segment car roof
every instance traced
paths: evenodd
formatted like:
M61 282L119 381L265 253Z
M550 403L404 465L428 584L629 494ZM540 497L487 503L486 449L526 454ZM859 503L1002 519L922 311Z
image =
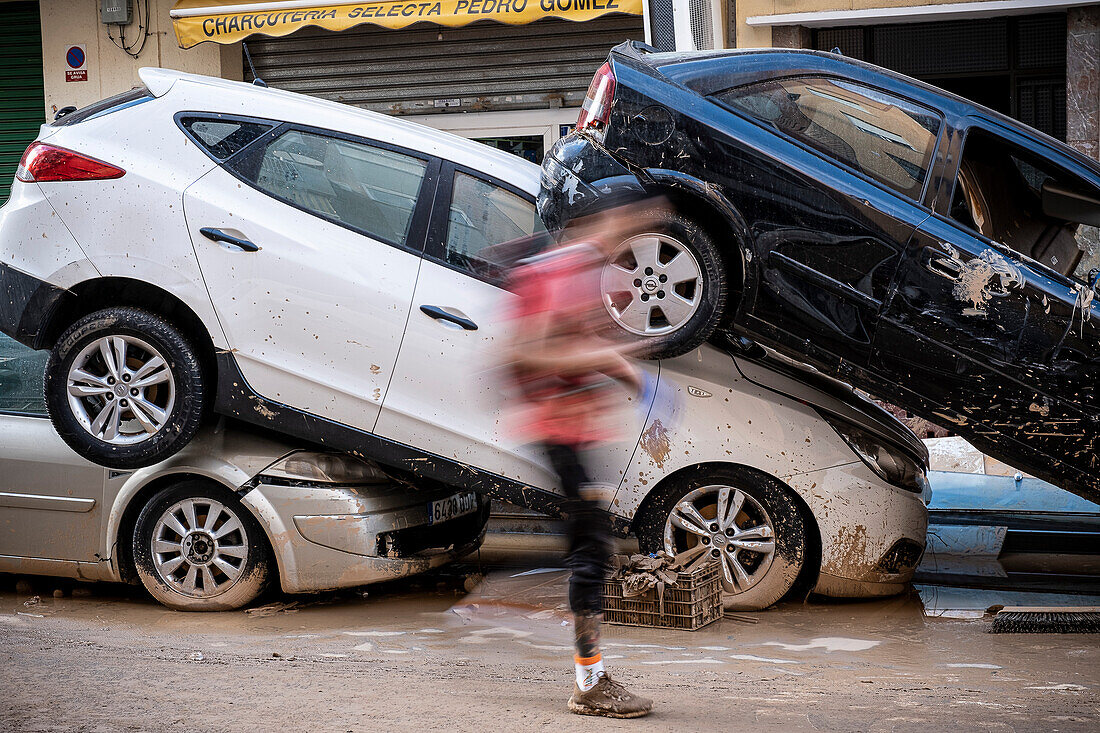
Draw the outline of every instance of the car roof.
M481 143L400 118L306 95L242 82L160 68L146 67L139 70L140 79L155 97L176 98L182 110L228 114L271 119L324 128L377 140L439 157L499 179L533 195L538 193L540 167L524 159Z
M739 49L697 52L668 52L646 53L644 48L635 43L624 43L613 50L621 56L657 69L660 74L704 96L780 74L785 76L802 73L831 74L870 84L899 94L956 117L976 116L984 118L1055 148L1100 176L1100 164L1060 141L1013 118L948 91L895 71L837 53L808 49Z

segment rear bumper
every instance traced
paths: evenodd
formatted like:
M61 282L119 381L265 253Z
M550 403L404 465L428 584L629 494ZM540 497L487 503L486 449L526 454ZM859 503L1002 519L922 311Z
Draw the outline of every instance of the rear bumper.
M478 548L484 539L490 501L480 496L477 512L436 525L428 525L428 506L431 501L451 495L454 489L441 492L416 492L388 486L364 487L275 486L262 483L242 498L265 526L277 560L282 590L291 593L336 589L401 578L443 565Z
M4 263L0 263L0 331L32 349L41 346L41 330L48 321L51 314L65 294L65 290L16 269Z
M616 159L610 152L586 135L574 132L558 140L544 158L537 204L539 213L549 231L561 231L575 218L646 196L646 188L631 171Z

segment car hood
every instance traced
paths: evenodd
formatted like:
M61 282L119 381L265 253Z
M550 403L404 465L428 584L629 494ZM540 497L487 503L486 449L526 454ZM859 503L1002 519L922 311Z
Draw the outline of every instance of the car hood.
M807 365L786 358L768 349L754 345L747 354L733 352L733 359L742 377L759 386L809 404L820 411L827 412L873 433L904 449L927 468L929 457L927 447L913 432L890 413L853 390L851 386L822 373Z

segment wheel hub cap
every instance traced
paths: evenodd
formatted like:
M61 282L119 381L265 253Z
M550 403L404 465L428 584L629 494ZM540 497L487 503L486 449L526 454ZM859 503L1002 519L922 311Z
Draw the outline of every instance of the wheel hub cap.
M660 233L647 233L632 237L618 246L608 259L601 273L601 292L605 307L615 323L628 332L646 336L657 336L670 333L682 327L694 316L701 302L703 290L702 268L690 250L675 238Z
M717 559L721 566L723 591L729 594L744 593L763 579L771 566L775 553L774 524L761 504L748 493L730 486L712 485L691 491L680 500L666 519L664 537L665 550L672 554L694 550L699 556L705 553Z
M208 564L214 555L216 546L215 541L211 536L203 532L195 532L187 535L181 545L183 553L187 560L194 564L204 565Z
M189 597L204 598L220 594L231 588L243 574L249 551L249 539L238 516L230 509L215 499L195 498L180 501L163 513L154 526L150 548L154 569L163 582L177 592Z
M66 378L68 405L80 425L95 438L111 445L122 446L140 443L157 434L169 420L175 404L175 381L171 370L162 355L146 341L127 335L111 335L96 340L84 347L73 361Z

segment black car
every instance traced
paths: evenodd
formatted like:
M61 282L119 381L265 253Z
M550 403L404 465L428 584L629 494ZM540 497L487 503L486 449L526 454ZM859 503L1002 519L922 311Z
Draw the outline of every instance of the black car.
M991 456L1094 500L1100 499L1100 298L1096 298L1100 248L1100 165L1061 143L996 112L910 78L833 53L787 50L657 53L640 43L618 45L593 80L576 131L559 142L545 159L539 209L548 227L561 231L581 217L626 202L661 201L635 218L635 232L618 246L605 268L602 285L605 305L618 326L649 341L654 356L684 354L709 337L747 348L762 342L963 435Z

